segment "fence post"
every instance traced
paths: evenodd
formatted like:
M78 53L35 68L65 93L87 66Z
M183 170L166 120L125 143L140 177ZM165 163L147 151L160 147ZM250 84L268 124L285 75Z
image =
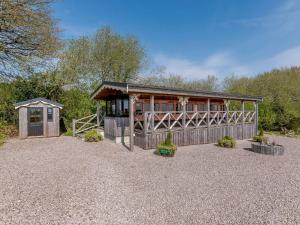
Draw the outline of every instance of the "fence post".
M244 133L244 129L245 131L244 126L244 117L245 107L244 100L242 100L242 139L244 139L245 134Z
M76 133L75 134L76 130L76 120L74 119L73 118L72 123L73 137L75 137Z
M207 102L207 143L210 143L210 100L208 97Z
M97 113L96 111L97 119L97 126L99 129L100 125L100 120L99 115L100 117L100 111L99 102L97 102Z

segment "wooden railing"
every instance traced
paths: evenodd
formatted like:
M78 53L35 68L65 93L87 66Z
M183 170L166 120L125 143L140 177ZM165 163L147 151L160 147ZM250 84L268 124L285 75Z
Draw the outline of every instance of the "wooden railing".
M73 119L72 128L73 126L73 136L75 136L88 130L94 128L104 128L104 121L105 113L103 112L98 112L100 113L93 114L82 118L77 120Z
M255 119L256 111L244 111L244 113L241 111L202 111L190 111L186 112L178 111L156 111L153 113L148 111L143 113L139 113L135 115L134 127L136 131L142 131L146 133L150 131L155 131L161 129L166 129L170 130L188 128L193 128L213 126L229 125L236 124L240 124L255 123Z

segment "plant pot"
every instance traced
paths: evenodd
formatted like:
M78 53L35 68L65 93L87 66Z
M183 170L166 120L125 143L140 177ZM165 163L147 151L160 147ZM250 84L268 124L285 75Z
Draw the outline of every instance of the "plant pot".
M284 147L281 145L274 145L259 143L252 143L252 151L258 153L270 155L283 155L284 153Z

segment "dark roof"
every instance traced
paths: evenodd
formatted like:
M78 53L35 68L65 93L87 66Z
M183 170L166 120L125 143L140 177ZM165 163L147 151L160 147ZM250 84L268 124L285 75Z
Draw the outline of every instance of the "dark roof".
M219 98L228 99L243 100L262 101L263 98L258 96L238 95L225 93L221 92L201 91L194 91L176 88L172 88L159 86L151 86L139 84L114 82L105 81L92 93L91 98L95 98L98 93L105 87L118 89L124 91L128 93L131 92L154 94L166 94L170 95L174 94L183 96L198 97L204 97Z
M14 104L16 109L22 106L26 106L31 104L40 102L56 106L56 107L61 108L63 107L63 105L54 101L44 98L36 98L32 99L20 102Z

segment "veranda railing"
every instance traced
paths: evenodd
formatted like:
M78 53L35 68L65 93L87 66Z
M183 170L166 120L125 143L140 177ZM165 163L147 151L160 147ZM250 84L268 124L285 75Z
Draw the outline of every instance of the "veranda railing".
M205 127L212 126L231 125L240 124L255 123L256 111L218 111L189 111L185 112L179 111L158 111L150 112L152 111L147 111L143 113L137 113L135 116L134 126L135 130L137 130L146 132L151 131L155 131L161 129L166 129L171 130L175 129L192 128Z

